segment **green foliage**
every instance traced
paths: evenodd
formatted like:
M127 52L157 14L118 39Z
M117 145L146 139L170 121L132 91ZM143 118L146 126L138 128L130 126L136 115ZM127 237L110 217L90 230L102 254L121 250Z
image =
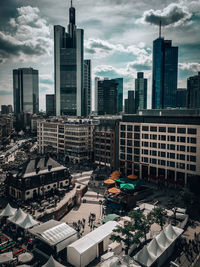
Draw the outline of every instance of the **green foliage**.
M155 223L159 224L162 230L163 230L163 226L165 225L166 221L166 217L167 213L164 208L160 207L156 207L152 210L151 214Z

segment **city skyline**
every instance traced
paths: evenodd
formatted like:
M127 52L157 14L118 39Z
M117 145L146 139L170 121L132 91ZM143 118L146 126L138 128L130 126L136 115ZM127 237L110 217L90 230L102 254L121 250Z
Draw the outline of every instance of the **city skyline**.
M200 49L200 37L198 34L198 30L200 19L200 1L193 1L189 3L183 0L173 2L168 0L163 3L157 0L148 1L144 0L138 4L137 1L122 1L112 0L108 1L102 0L94 4L91 0L87 0L83 2L73 1L77 12L77 27L85 29L85 59L91 59L93 68L93 84L95 76L114 78L119 77L124 78L124 98L127 98L127 90L134 90L134 80L138 71L143 71L148 80L148 107L150 102L152 63L152 41L158 37L158 26L160 19L165 27L162 29L162 35L165 39L172 40L174 45L179 47L179 80L178 87L186 87L187 78L196 74L200 69L200 57L197 56ZM13 104L12 93L12 70L16 68L30 67L38 69L40 73L40 109L45 109L45 95L54 93L53 47L53 25L62 25L66 27L68 23L68 9L70 5L70 0L67 4L60 1L56 4L52 0L36 1L15 1L11 0L7 1L3 0L1 10L0 45L0 56L1 68L0 77L1 81L0 88L0 104Z

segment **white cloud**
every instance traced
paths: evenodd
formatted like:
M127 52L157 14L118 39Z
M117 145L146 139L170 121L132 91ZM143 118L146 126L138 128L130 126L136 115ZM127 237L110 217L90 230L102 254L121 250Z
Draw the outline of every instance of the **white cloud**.
M196 62L190 62L186 63L179 63L179 69L188 71L192 71L192 72L196 73L200 71L200 63Z

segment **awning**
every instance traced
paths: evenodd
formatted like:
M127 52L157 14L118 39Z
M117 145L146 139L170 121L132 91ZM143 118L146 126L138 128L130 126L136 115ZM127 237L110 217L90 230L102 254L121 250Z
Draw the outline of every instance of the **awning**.
M109 185L114 184L115 184L115 181L110 179L108 179L104 181L104 183Z
M120 189L135 189L135 186L132 184L121 183L120 185Z
M17 209L11 207L9 203L7 205L3 210L0 215L2 217L9 217L14 215Z
M126 178L121 178L114 181L117 182L118 182L122 184L131 184L135 186L133 187L137 187L142 185L143 183L143 181L139 179L137 180L132 180L125 177Z
M115 214L109 214L102 220L104 224L105 223L107 223L105 222L116 220L114 219L121 217L119 215Z
M112 193L116 194L121 192L121 190L115 187L108 189L109 194L110 193Z
M46 261L46 265L45 263L42 267L63 267L65 266L61 264L54 259L52 255L47 262Z

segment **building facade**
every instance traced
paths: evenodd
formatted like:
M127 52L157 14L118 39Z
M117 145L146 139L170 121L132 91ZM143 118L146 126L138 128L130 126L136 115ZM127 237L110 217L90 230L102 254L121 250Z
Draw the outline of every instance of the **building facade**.
M117 113L120 114L123 110L123 78L114 78L116 79L111 79L117 83Z
M188 92L186 88L178 88L176 94L176 107L181 108L185 108L187 107L188 97Z
M200 72L197 73L199 74L188 78L187 82L188 98L188 108L200 108Z
M119 136L118 132L119 126L119 119L100 119L100 120L99 124L95 126L94 131L94 161L96 164L105 166L109 167L113 170L118 168L118 152Z
M38 74L38 70L36 70L32 68L21 68L13 70L13 90L14 110L14 114L17 115L21 113L25 113L36 114L39 112L39 89Z
M55 95L53 94L49 94L51 95L46 95L46 114L49 116L55 116L56 114L55 98Z
M57 116L63 115L80 116L84 115L84 106L85 102L84 97L84 48L83 44L84 40L84 30L76 28L76 16L75 9L72 5L69 10L69 19L68 32L65 32L65 28L58 25L54 26L54 62L55 84L56 111Z
M0 145L1 145L8 139L10 134L12 133L13 129L13 117L9 115L0 115Z
M135 91L131 90L132 91L128 91L128 97L127 101L126 114L134 114L136 113L135 104Z
M91 60L84 60L84 82L85 102L85 114L83 115L87 116L90 115L92 106L91 103L92 92L91 75Z
M1 105L1 114L3 115L7 115L12 113L13 112L12 107L12 105Z
M152 85L152 109L165 109L171 107L173 108L176 107L176 94L177 86L178 64L178 47L174 47L171 40L164 40L164 38L159 37L158 39L154 40L153 45L153 62Z
M184 113L165 113L161 110L154 114L150 112L139 115L125 115L120 123L119 132L119 166L121 171L125 174L129 174L133 173L144 179L152 179L158 182L162 182L174 185L178 185L182 186L187 185L188 180L192 178L193 175L200 175L200 146L198 141L200 137L200 113L188 112L188 110Z
M81 120L73 118L69 119L65 119L59 118L61 119L44 120L38 123L38 128L37 133L39 154L40 153L44 154L49 152L61 156L65 161L69 161L73 163L78 163L90 160L92 160L93 156L93 133L94 125L92 120L88 120L84 119Z
M135 79L135 105L136 113L139 110L147 109L147 79L144 78L144 73L142 72L138 72L137 75L137 79Z

